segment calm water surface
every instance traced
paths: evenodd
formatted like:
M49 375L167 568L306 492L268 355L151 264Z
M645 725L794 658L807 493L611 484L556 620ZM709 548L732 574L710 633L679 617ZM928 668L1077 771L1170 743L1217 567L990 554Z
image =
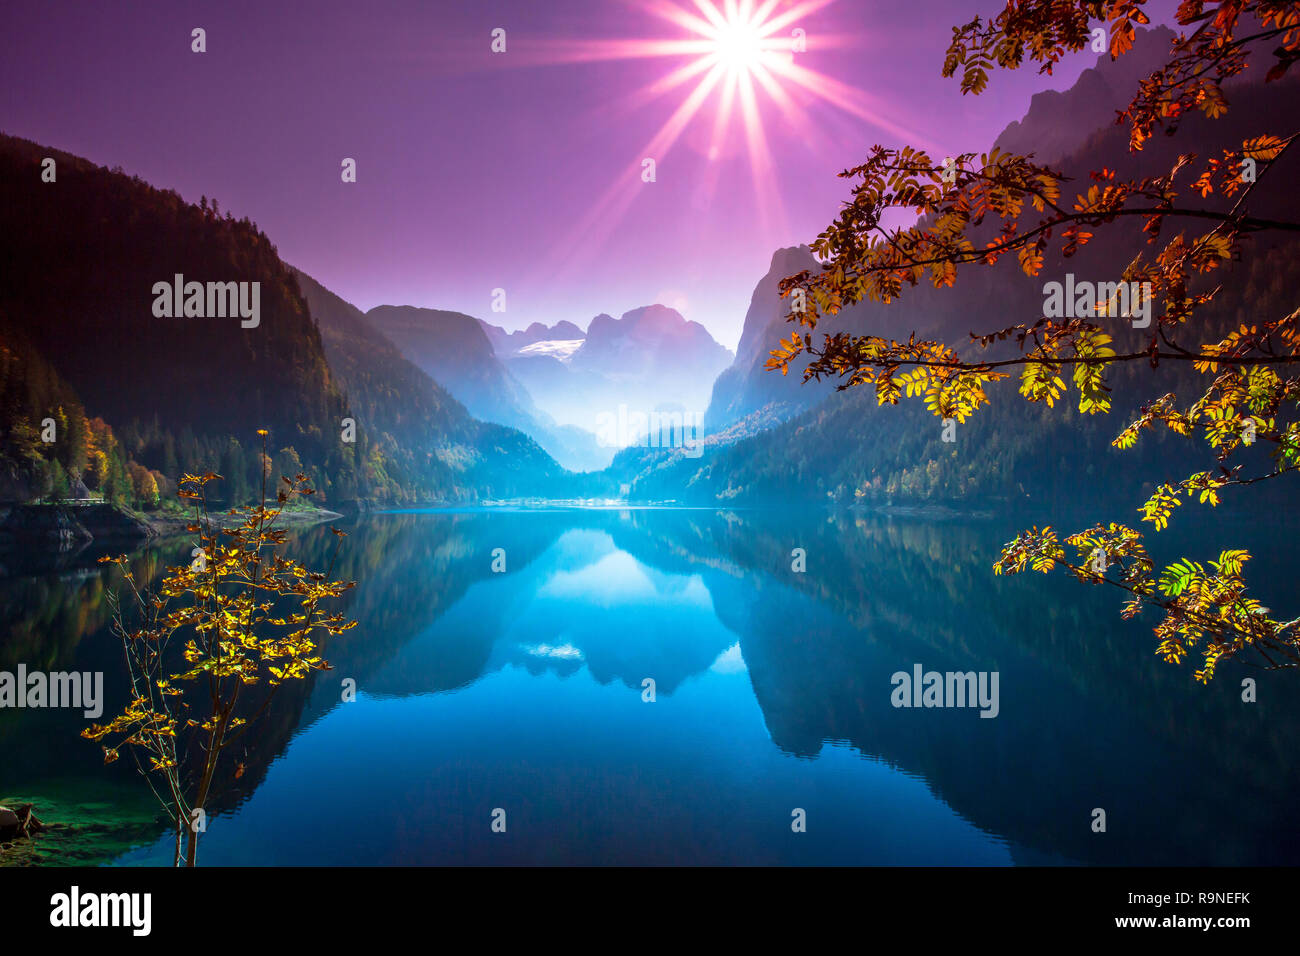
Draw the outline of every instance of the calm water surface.
M1296 677L1229 666L1208 689L1154 657L1149 623L1120 621L1116 596L1059 578L994 579L988 566L1020 522L937 522L844 515L696 510L547 510L376 514L351 528L338 575L359 582L345 604L360 625L325 647L334 669L281 697L240 756L247 770L226 780L199 855L211 865L507 863L1070 864L1243 864L1300 862L1300 840L1291 821L1300 768L1288 731L1297 717ZM172 846L129 759L103 768L96 747L78 738L79 713L0 711L0 799L29 799L77 828L44 847L48 861L169 865ZM109 573L75 562L60 568L9 567L0 584L0 669L104 670L120 701L120 645L107 629ZM983 720L976 709L904 709L891 706L892 673L924 670L999 672L999 715ZM1260 566L1284 560L1267 529L1245 530L1234 541L1260 550ZM333 538L322 527L301 533L296 552L319 565ZM179 543L138 557L177 563L188 550ZM1265 582L1265 603L1292 598L1287 582ZM1259 703L1240 701L1241 676L1259 680ZM1107 833L1091 832L1092 810L1106 809ZM493 809L506 810L506 833L490 831ZM806 551L806 573L791 571L793 548ZM806 833L790 829L795 808L806 811ZM342 702L346 678L357 681L357 700ZM491 571L497 548L505 550L505 573ZM645 679L655 681L656 700L643 701Z

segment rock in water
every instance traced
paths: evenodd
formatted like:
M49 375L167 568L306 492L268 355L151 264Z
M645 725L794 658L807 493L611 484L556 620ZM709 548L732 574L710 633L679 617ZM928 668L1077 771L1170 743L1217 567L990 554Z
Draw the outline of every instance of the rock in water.
M20 837L25 837L43 830L44 826L34 814L32 804L19 805L16 810L0 805L0 840L8 840Z

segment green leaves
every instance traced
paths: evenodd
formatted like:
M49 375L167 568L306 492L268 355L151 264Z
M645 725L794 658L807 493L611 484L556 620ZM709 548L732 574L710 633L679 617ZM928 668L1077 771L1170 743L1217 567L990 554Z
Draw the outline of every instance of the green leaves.
M1204 569L1201 565L1186 559L1167 566L1161 574L1159 582L1161 592L1171 597L1179 596L1199 579L1204 577Z

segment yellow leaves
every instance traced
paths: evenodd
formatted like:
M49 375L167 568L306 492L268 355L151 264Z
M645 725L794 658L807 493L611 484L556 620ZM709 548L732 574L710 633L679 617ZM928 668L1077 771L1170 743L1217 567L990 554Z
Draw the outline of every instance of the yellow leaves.
M1201 472L1188 477L1180 485L1182 491L1190 495L1198 495L1200 503L1216 507L1220 502L1219 490L1228 482L1226 478L1218 477L1209 472Z
M1121 432L1112 442L1112 446L1125 450L1135 445L1141 431L1151 427L1153 422L1160 421L1177 434L1186 435L1190 430L1190 424L1185 417L1178 412L1175 406L1176 397L1174 393L1167 393L1143 409L1141 415Z
M1163 483L1139 509L1143 515L1142 520L1154 523L1157 530L1162 530L1167 526L1169 516L1175 508L1181 506L1181 500L1175 496L1177 489L1167 483Z
M988 75L984 65L978 63L974 64L968 64L961 80L961 93L966 94L979 95L987 88L988 80Z
M932 282L935 288L951 287L955 284L957 272L956 264L949 260L946 260L935 264L931 268Z
M1021 374L1020 394L1031 402L1045 402L1051 408L1065 389L1065 383L1057 373L1060 368L1059 364L1043 360L1025 366Z
M898 376L899 380L904 384L907 397L915 397L923 395L927 389L927 382L930 376L927 368L917 367Z
M318 653L314 637L320 632L337 635L355 623L325 609L325 602L352 587L352 582L334 581L274 552L285 540L285 532L274 525L280 512L264 505L232 511L243 518L238 526L221 528L219 544L203 501L203 485L219 476L183 476L182 487L200 502L202 519L192 524L208 562L202 573L187 565L167 569L156 592L143 593L122 564L129 585L140 594L138 605L143 620L131 626L116 622L126 645L134 693L120 714L107 723L86 728L81 735L90 740L118 739L103 746L107 763L117 759L122 746L141 750L148 761L147 770L175 776L180 754L202 752L201 760L214 760L229 739L230 731L247 729L245 719L234 712L242 687L300 679L329 666ZM180 633L179 654L187 668L173 674L174 657L163 654L164 640ZM305 493L306 477L290 483L295 494ZM244 697L251 712L258 712L255 700ZM286 600L300 607L287 614ZM208 708L208 716L199 720L200 708Z
M1140 432L1144 427L1148 427L1148 423L1140 420L1125 427L1117 437L1111 441L1112 446L1122 450L1128 450L1136 445Z
M1180 664L1194 646L1203 645L1203 662L1196 679L1206 681L1212 679L1218 662L1250 646L1266 647L1292 659L1300 648L1296 621L1280 622L1268 618L1268 610L1248 595L1241 573L1251 554L1243 549L1225 549L1207 565L1182 557L1155 574L1155 566L1144 547L1140 531L1115 523L1089 528L1066 537L1063 542L1078 552L1075 564L1066 560L1055 531L1049 527L1023 532L1005 546L994 568L995 574L1015 574L1027 569L1047 571L1061 564L1080 581L1095 583L1103 579L1130 593L1120 612L1122 617L1130 620L1149 607L1164 613L1154 630L1157 641L1156 653L1169 663Z
M1042 211L1045 207L1045 202L1056 203L1060 200L1060 180L1046 171L1037 171L1031 178L1032 185L1036 188L1032 191L1036 210Z
M1283 384L1275 370L1267 366L1257 366L1245 371L1245 387L1246 391L1245 402L1253 413L1262 414L1276 409L1282 400ZM1248 332L1253 335L1256 330L1252 326ZM1241 330L1247 331L1244 325Z
M896 371L896 367L892 369L887 369L875 379L876 393L876 399L879 406L898 404L902 391L901 381L892 374Z
M1056 531L1049 526L1040 530L1036 527L1021 533L1011 542L1004 546L998 560L993 566L994 575L1022 573L1027 568L1045 574L1051 571L1058 561L1064 560L1065 552L1060 545Z
M1176 665L1181 663L1183 658L1186 654L1186 649L1181 641L1170 638L1166 638L1158 644L1156 652L1165 662Z
M1216 572L1222 575L1234 577L1239 576L1244 564L1252 558L1248 551L1243 549L1222 550L1217 561L1210 561L1211 566L1215 568Z
M1233 257L1234 243L1231 236L1215 233L1211 233L1199 238L1197 245L1200 251L1206 253L1209 258L1215 258L1225 260ZM1210 265L1202 264L1199 271L1209 271Z
M1075 356L1082 361L1074 366L1073 376L1074 382L1080 393L1079 406L1080 413L1092 414L1110 411L1109 389L1104 380L1106 367L1105 360L1115 356L1115 351L1109 347L1112 340L1109 335L1093 327L1086 327L1074 337L1073 346Z

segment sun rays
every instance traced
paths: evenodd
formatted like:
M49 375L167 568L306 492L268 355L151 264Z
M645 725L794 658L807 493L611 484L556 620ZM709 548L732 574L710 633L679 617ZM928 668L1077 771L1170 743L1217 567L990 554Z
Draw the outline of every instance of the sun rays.
M847 37L827 31L809 37L808 17L833 3L828 0L631 0L632 4L679 32L678 36L646 39L540 40L532 44L527 65L558 65L646 59L677 60L661 75L619 99L620 112L636 110L663 99L678 98L667 118L649 134L640 152L612 175L609 184L573 226L570 239L556 248L556 261L546 264L547 272L583 259L608 236L640 194L642 165L647 158L662 166L689 128L696 124L709 131L703 153L709 163L698 183L693 205L705 210L712 202L721 173L717 161L733 148L745 156L754 192L754 207L763 236L785 241L789 238L771 144L773 136L813 141L824 135L809 109L822 104L849 115L892 138L917 139L914 133L887 116L872 96L800 62L809 49L829 49L843 44Z

